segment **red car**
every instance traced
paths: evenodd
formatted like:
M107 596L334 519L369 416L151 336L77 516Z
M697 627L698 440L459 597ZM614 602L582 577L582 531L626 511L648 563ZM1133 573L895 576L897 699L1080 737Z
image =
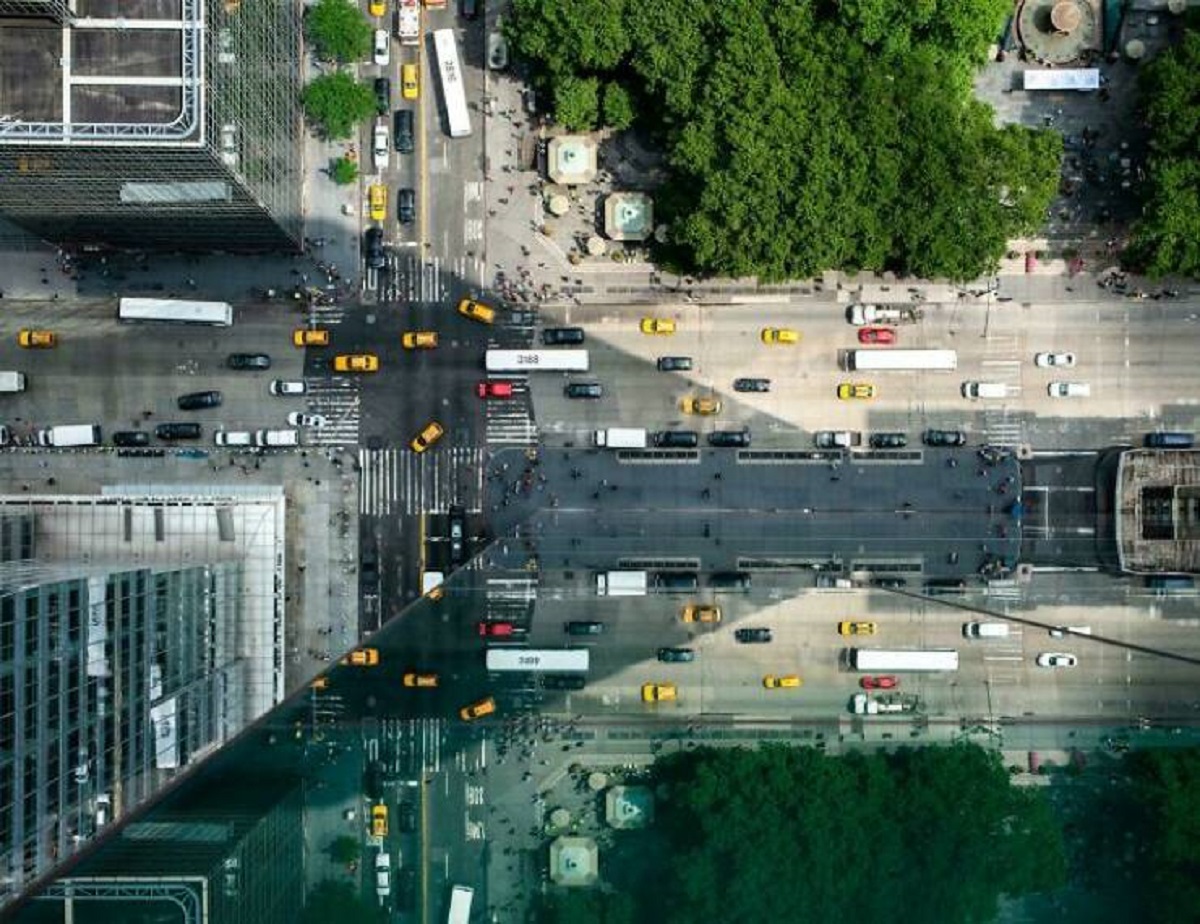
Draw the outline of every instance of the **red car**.
M860 343L867 344L894 344L896 341L896 331L890 328L878 327L864 327L858 331L858 339Z
M892 689L898 686L898 678L892 675L885 675L881 676L866 676L862 677L860 683L862 688L867 689Z
M478 632L480 636L487 637L504 637L513 635L515 628L512 623L504 622L487 622L481 621L478 625Z
M513 395L513 385L511 382L497 381L484 381L477 384L477 396L484 399L493 398L511 398Z

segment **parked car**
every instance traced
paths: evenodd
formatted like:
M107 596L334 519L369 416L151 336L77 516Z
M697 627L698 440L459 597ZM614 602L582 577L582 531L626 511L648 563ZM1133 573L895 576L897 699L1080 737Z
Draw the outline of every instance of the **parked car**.
M1067 352L1043 352L1035 354L1034 360L1037 367L1057 367L1070 368L1076 366L1076 358L1075 354Z
M477 396L484 399L503 399L512 398L514 389L513 383L502 381L482 381L477 384L476 389Z
M771 379L761 378L738 378L733 381L733 389L735 392L750 393L764 393L770 391L771 383Z
M699 434L694 431L687 431L670 430L655 432L652 437L652 442L656 448L693 448L697 446L699 441Z
M751 446L751 433L747 430L717 430L709 433L707 439L710 446L728 448L745 448Z
M383 29L379 29L374 31L373 54L374 63L380 66L387 66L390 62L390 36L387 30Z
M890 345L895 343L897 338L896 331L890 328L880 327L864 327L859 330L857 336L860 343L867 344L879 344Z
M656 364L658 371L670 372L683 371L690 371L693 367L693 362L691 357L681 356L666 356L658 358Z
M669 663L689 663L695 661L695 654L694 650L688 648L674 647L663 647L658 649L657 654L657 658L660 662Z
M112 437L114 445L120 447L141 447L149 445L150 441L150 433L143 431L116 431Z
M879 588L890 589L895 589L907 587L907 579L900 577L890 576L872 578L869 582L871 586Z
M869 438L869 443L872 448L904 448L907 444L907 435L899 432L873 433Z
M603 395L603 386L599 383L594 382L584 383L576 382L567 384L564 389L564 393L567 398L576 399L600 399Z
M202 434L201 424L188 422L168 422L155 426L155 436L161 440L199 439Z
M735 630L734 636L736 641L743 644L763 644L772 642L772 630L764 627L748 627Z
M390 145L388 127L384 122L380 121L374 125L372 135L372 151L373 165L376 171L386 170L390 163Z
M961 446L966 444L967 438L964 432L956 430L928 429L923 433L922 440L925 445L933 447L948 447Z
M271 369L271 359L269 355L264 353L233 353L228 356L227 361L228 368L236 370L257 371Z
M390 107L391 92L390 79L386 77L376 77L373 85L377 111L378 114L383 115L387 112Z
M210 390L182 395L177 400L177 405L180 410L198 410L217 407L222 404L223 399L221 391Z
M895 689L899 684L898 678L893 675L880 675L878 676L865 676L860 679L860 686L864 689L872 690L879 689Z

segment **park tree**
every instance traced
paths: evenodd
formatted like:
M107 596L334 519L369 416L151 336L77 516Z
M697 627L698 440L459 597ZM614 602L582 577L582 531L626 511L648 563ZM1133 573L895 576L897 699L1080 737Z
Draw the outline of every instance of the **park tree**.
M307 118L321 137L332 140L350 138L358 124L372 117L375 112L375 100L371 88L357 81L348 73L336 72L318 77L309 83L303 91L302 100Z
M364 902L359 893L350 883L331 880L325 880L316 884L307 894L300 924L328 924L333 921L343 924L379 924L378 908Z
M305 13L305 32L317 59L347 64L366 58L371 48L372 29L358 6L345 0L319 0Z
M343 156L334 160L331 167L330 174L331 179L338 185L348 185L354 183L359 175L359 169L358 162L348 157Z
M629 40L624 24L625 0L514 0L505 33L518 56L539 61L551 74L559 76L616 70L629 49Z
M360 858L362 850L360 841L356 838L346 835L337 837L328 845L328 854L333 862L341 864L348 864Z
M603 122L605 126L617 130L623 130L628 128L633 124L635 117L634 104L628 90L618 82L608 82L603 89Z
M599 82L594 78L565 77L554 84L554 109L555 119L570 131L589 131L596 126L599 116Z
M1145 822L1144 843L1149 852L1143 873L1149 879L1147 919L1165 924L1189 924L1200 919L1200 767L1200 748L1137 751L1127 759L1134 794Z

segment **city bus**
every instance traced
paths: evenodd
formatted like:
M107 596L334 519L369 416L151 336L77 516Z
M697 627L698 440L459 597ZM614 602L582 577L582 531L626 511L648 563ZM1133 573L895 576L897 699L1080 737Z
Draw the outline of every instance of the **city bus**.
M462 71L455 36L452 29L440 29L433 32L434 47L438 72L440 79L447 120L448 134L454 138L466 137L471 134L470 120L466 102Z
M929 649L925 650L905 649L894 650L853 648L849 650L849 663L854 669L865 672L938 671L953 671L958 669L959 663L958 651L951 649Z
M505 672L587 672L590 665L589 650L584 648L572 649L535 649L500 647L487 648L486 657L486 667L488 671Z
M542 371L586 372L589 368L589 355L587 350L487 350L485 356L485 368L490 373L506 373Z
M233 322L232 305L222 302L191 301L147 298L121 298L119 304L119 320L130 322L148 322L181 323L218 326L231 326Z
M887 349L874 349L870 350L850 350L845 353L844 366L847 371L954 371L957 367L957 353L953 350Z
M467 886L453 885L451 893L447 924L470 924L471 908L473 901L473 889Z

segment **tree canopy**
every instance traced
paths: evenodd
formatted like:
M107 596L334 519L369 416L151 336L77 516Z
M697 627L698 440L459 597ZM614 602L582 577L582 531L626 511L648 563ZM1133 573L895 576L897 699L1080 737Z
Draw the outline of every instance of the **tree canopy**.
M1153 884L1148 896L1152 905L1148 918L1166 924L1188 924L1200 919L1200 749L1136 751L1128 760L1136 798L1147 819L1149 858L1146 871Z
M371 48L372 29L358 6L344 0L319 0L305 13L305 32L313 48L314 55L319 59L344 63L350 63L366 58Z
M371 88L358 82L348 73L336 72L318 77L309 83L303 91L302 100L307 118L321 136L328 139L343 139L351 136L357 124L373 116L376 110L374 96Z
M1126 259L1131 267L1157 277L1172 274L1200 275L1200 30L1185 31L1182 41L1150 62L1140 75L1144 117L1150 133L1150 152L1146 173L1146 199L1142 221L1137 223Z
M973 277L995 266L1010 239L1038 226L1058 185L1061 143L1056 133L993 125L991 109L971 98L971 74L1011 6L1010 0L842 0L730 0L716 4L679 0L641 0L635 3L592 0L515 0L506 29L515 52L532 63L540 81L550 88L557 119L573 129L602 122L619 128L629 115L658 141L672 177L656 196L656 212L671 225L671 245L661 256L695 273L780 279L810 276L827 268L888 269L925 276ZM617 80L628 96L627 108L608 92ZM596 86L605 87L603 106L595 107Z

